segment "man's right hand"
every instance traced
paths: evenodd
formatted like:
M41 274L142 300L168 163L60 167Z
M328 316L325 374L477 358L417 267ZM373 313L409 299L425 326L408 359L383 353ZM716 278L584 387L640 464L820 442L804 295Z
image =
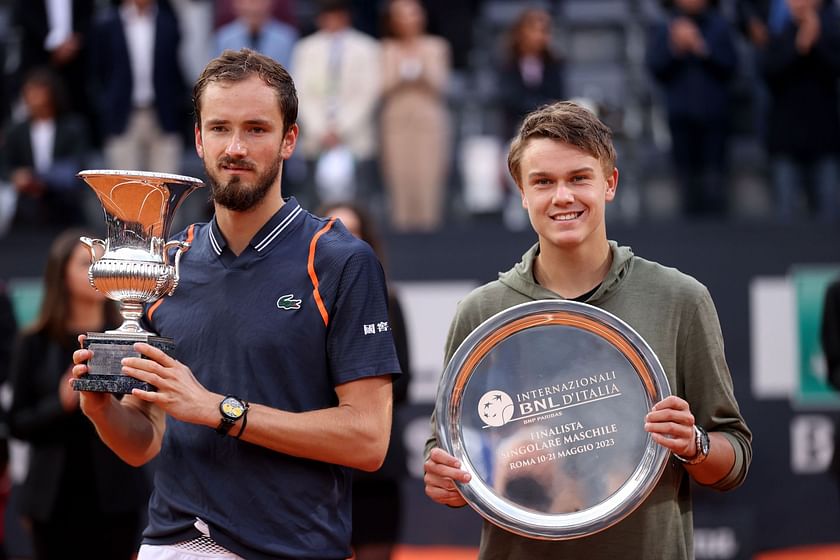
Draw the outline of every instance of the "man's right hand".
M19 194L36 198L42 196L45 190L44 184L38 179L31 168L25 167L20 167L11 172L10 180L15 189Z
M466 501L457 489L454 482L469 483L471 475L460 468L461 464L457 459L439 448L431 449L430 458L424 464L424 475L425 491L428 497L438 503L452 507L460 507L466 505Z
M89 417L96 416L107 408L115 398L110 393L102 392L80 391L80 409ZM73 361L74 365L71 371L71 375L68 382L71 383L76 379L88 373L87 361L92 357L93 353L87 349L82 348L73 352ZM81 347L85 339L85 335L79 335L78 339Z

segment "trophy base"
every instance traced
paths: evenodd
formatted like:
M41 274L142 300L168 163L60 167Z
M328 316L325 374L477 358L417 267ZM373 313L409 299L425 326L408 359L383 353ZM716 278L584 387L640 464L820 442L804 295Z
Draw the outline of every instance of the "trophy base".
M92 350L94 354L88 364L88 373L72 382L75 391L103 392L119 394L130 394L135 387L145 391L156 391L155 387L147 383L121 373L122 369L121 360L126 357L144 357L133 348L135 342L144 342L169 353L175 348L174 339L159 336L149 333L125 333L110 332L106 333L88 333L84 343L84 348Z
M88 374L73 381L73 389L77 391L99 392L103 392L119 394L130 394L134 388L140 389L144 391L156 391L155 387L150 384L128 376L122 375L104 375Z

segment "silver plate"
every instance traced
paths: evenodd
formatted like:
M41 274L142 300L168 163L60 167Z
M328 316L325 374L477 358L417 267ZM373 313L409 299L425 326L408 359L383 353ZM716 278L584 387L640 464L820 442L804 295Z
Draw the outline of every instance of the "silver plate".
M489 318L464 340L446 367L439 386L436 405L436 428L440 447L459 459L472 478L468 484L458 484L458 489L472 508L493 524L526 537L549 540L565 540L593 534L620 521L640 505L655 487L668 461L669 451L654 442L644 428L644 417L654 404L670 394L669 384L659 360L644 340L627 324L601 308L565 300L542 300L514 306Z

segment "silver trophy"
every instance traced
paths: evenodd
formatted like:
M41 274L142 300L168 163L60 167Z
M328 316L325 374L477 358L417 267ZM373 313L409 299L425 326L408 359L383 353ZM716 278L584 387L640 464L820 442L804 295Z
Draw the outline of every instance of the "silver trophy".
M582 303L563 300L541 300L515 306L490 317L466 338L450 361L441 379L436 406L436 430L441 447L460 460L473 479L457 486L464 499L487 520L507 530L534 539L563 540L589 536L622 521L650 495L666 467L669 453L644 430L644 417L651 407L671 393L668 379L652 348L628 325L605 310Z
M123 323L117 329L100 333L88 332L84 346L94 352L88 364L89 373L73 382L74 390L128 394L133 388L156 390L149 384L121 373L121 360L125 357L140 355L133 348L134 342L144 342L170 353L175 348L174 340L145 330L140 323L146 305L174 292L178 284L180 258L190 245L187 241L166 241L175 211L188 194L204 184L199 179L171 174L116 170L88 170L77 173L95 192L103 207L107 229L106 239L80 238L90 249L92 263L88 273L91 285L111 299L119 302Z

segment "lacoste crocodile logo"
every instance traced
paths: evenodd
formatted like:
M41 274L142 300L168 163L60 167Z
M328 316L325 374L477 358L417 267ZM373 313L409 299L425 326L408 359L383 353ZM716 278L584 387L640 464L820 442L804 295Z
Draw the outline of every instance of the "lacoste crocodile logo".
M293 294L288 294L283 296L282 296L277 300L276 304L279 309L288 310L297 310L301 308L301 299L294 299Z

